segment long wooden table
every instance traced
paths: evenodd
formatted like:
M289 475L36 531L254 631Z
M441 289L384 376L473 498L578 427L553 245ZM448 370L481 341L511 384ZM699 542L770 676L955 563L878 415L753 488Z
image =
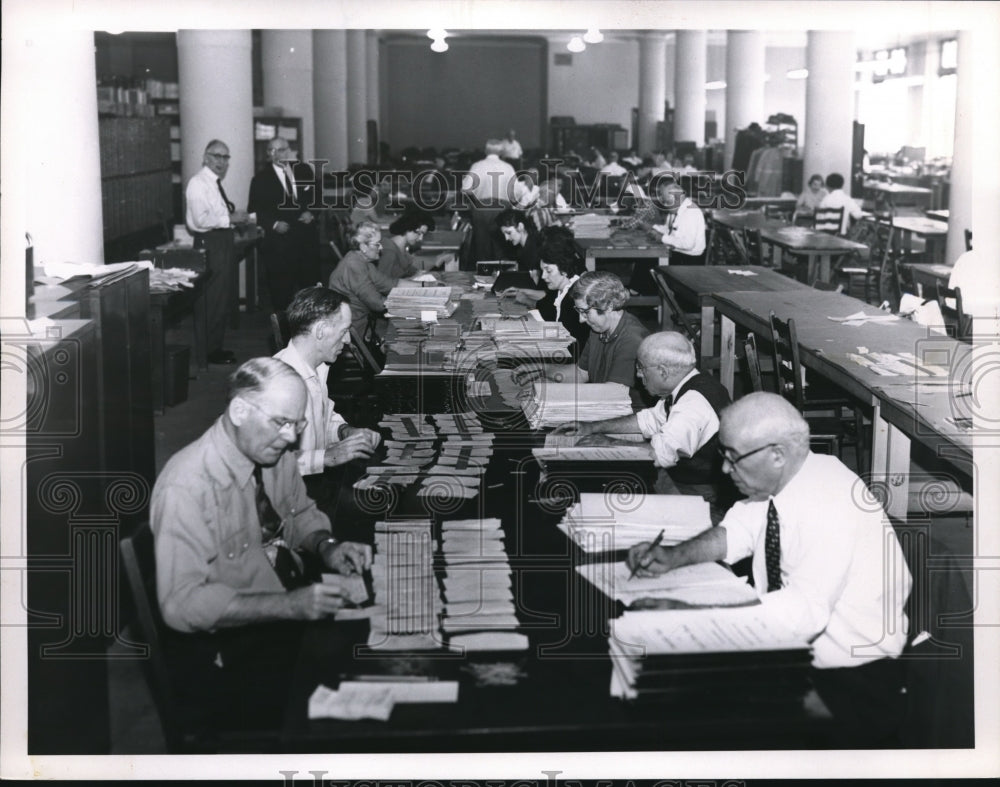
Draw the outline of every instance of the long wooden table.
M904 202L910 204L925 203L929 201L932 193L931 189L917 186L873 180L866 180L863 184L864 191L883 195L891 207Z
M597 238L580 235L576 237L576 241L585 250L585 264L588 271L596 270L597 259L619 259L652 258L657 259L659 266L668 266L670 257L670 249L641 229L613 230L608 238Z
M776 271L759 266L743 266L735 268L724 266L669 266L662 271L679 300L701 309L701 342L700 355L703 360L714 355L715 326L715 308L710 296L715 293L743 291L776 292L810 290L808 286Z
M926 245L925 261L929 263L941 263L944 259L944 249L948 231L948 224L931 218L915 216L897 217L893 218L892 224L901 234L901 246L907 255L912 254L912 243L914 235L924 238Z
M845 317L860 311L870 315L886 314L863 302L838 293L811 290L776 292L729 292L708 296L720 316L721 346L720 379L731 392L735 362L735 324L763 336L769 336L769 315L772 310L781 318L795 320L803 365L824 377L873 410L872 479L887 490L886 508L889 514L902 519L906 515L911 439L924 443L968 480L972 473L973 433L954 421L970 415L972 400L967 391L972 376L970 347L907 320L851 327L832 321L828 317ZM882 376L850 359L849 354L860 353L859 348L890 354L912 353L920 363L949 369L949 377Z
M934 298L936 294L936 286L939 282L944 286L948 285L953 268L947 265L936 263L903 263L904 267L910 270L922 297L929 300Z

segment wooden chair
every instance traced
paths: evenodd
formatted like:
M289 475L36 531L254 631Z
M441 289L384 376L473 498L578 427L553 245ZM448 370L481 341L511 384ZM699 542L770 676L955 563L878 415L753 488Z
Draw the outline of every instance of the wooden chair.
M806 399L805 392L806 385L804 369L801 364L794 319L780 320L772 310L769 315L771 331L772 353L777 392L793 404L809 423L811 444L828 448L828 453L836 453L840 457L842 443L847 434L845 421L838 415L809 414L817 410L840 412L845 407L850 407L853 412L855 454L858 474L864 473L863 420L859 409L847 399L836 397Z
M280 312L272 312L269 317L272 339L275 348L275 352L279 351L287 346L289 339L289 330L286 312L282 311Z
M835 235L841 234L841 229L844 211L843 207L837 208L817 208L814 213L813 220L813 229L820 232Z
M746 255L747 264L760 266L764 265L763 247L760 230L746 227L742 230L743 248Z
M351 336L350 350L366 376L372 378L381 372L385 362L385 357L377 338L375 327L375 317L370 317L363 333L359 333L353 326L350 330Z
M747 371L750 377L751 387L754 392L760 392L764 390L762 373L759 356L756 345L756 339L754 333L748 333L744 341L744 357Z
M949 288L938 281L936 285L936 299L949 332L954 332L954 338L964 341L971 341L972 333L972 317L964 312L961 287Z
M764 215L768 218L783 221L787 223L791 223L792 210L778 205L766 204L763 208Z
M675 330L685 335L697 348L699 345L701 330L698 316L688 314L681 309L662 272L658 267L652 267L650 271L658 290L662 305L661 330Z

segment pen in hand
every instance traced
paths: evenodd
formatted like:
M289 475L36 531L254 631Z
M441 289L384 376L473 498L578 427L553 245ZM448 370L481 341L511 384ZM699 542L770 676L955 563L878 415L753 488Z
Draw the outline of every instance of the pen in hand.
M629 580L633 579L638 571L639 567L643 565L643 561L652 553L655 548L659 547L663 539L665 533L665 529L661 529L661 530L649 547L645 550L633 568L629 576Z

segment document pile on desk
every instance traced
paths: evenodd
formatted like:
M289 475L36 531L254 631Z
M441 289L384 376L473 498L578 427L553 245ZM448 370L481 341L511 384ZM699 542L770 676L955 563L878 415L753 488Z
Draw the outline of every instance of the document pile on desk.
M534 456L539 462L554 461L592 461L597 462L620 461L653 461L654 455L650 444L641 434L635 433L611 434L607 436L616 440L627 441L630 445L576 445L579 438L575 436L550 434L546 435L544 447L531 449Z
M442 523L442 553L445 570L443 584L445 602L442 628L450 649L458 651L498 651L525 650L528 646L528 638L515 630L520 626L516 616L512 592L512 576L499 519L469 519L465 520L447 520Z
M654 577L633 577L625 561L600 563L585 563L577 566L578 573L599 590L611 599L619 601L628 606L641 599L670 599L688 604L705 604L721 606L728 606L757 602L756 593L745 580L736 576L726 567L717 563L702 563L681 567Z
M848 353L847 357L853 362L870 370L881 376L899 376L939 378L947 382L949 377L949 370L944 367L930 363L921 362L913 353L886 353L870 351L866 348L860 347L858 353Z
M452 289L448 287L394 287L386 298L385 303L387 312L394 317L411 318L427 321L426 317L433 313L433 319L437 320L451 316L457 307L457 302L451 300Z
M809 687L808 677L811 655L808 643L793 636L780 622L773 619L759 605L750 607L626 612L610 624L609 649L613 667L610 690L611 696L625 699L654 702L675 701L681 696L690 694L705 701L714 696L719 702L738 707L739 702L800 703Z
M575 238L609 238L611 232L610 225L612 217L607 215L602 215L590 213L589 214L579 215L572 219L571 224Z
M664 534L661 543L665 546L675 545L711 527L709 504L698 495L638 495L632 498L600 493L581 493L579 501L567 509L558 527L586 553L610 552L627 549L640 542L652 542L662 530Z
M310 697L308 704L308 719L335 718L345 720L354 720L369 718L381 721L387 720L396 704L411 703L454 703L458 700L459 685L457 681L441 681L421 676L367 675L358 680L342 680L336 691L320 684Z
M551 426L575 420L589 422L632 414L632 406L628 387L617 383L555 383L544 380L534 383L530 395L522 400L521 405L530 426L535 429L545 426Z
M370 631L367 645L373 649L394 651L439 649L442 645L438 622L441 604L437 591L433 568L433 541L430 520L378 521L375 526L375 548L371 573L374 604L370 612Z

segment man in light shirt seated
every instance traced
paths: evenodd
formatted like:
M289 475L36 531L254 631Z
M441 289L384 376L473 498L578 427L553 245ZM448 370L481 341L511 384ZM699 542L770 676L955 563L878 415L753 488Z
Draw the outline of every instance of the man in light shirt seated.
M505 139L501 141L502 147L500 155L511 164L518 166L523 155L522 147L516 138L516 129L510 129Z
M600 169L600 174L612 177L618 177L626 175L628 170L619 163L619 154L615 151L611 151L608 156L608 163Z
M907 619L903 608L911 588L911 578L895 534L881 506L873 502L862 481L835 457L810 453L809 426L798 411L780 395L763 393L751 393L722 412L719 436L724 468L747 499L736 503L718 526L674 547L652 547L647 541L631 548L626 563L641 577L654 576L686 565L723 560L730 565L752 555L752 577L763 611L799 637L813 644L812 682L839 725L838 738L845 745L893 745L904 707L902 666L899 659L906 640ZM654 599L646 606L665 607Z
M649 441L654 453L654 463L660 470L655 489L660 494L698 494L711 503L713 522L718 522L735 497L731 482L724 475L718 449L719 413L731 402L727 390L712 377L697 371L695 349L687 338L676 332L659 332L647 336L638 347L636 373L649 393L660 398L656 405L634 414L595 422L572 422L555 427L554 433L579 435L578 445L635 445L608 435L640 432Z
M657 196L653 200L666 214L665 223L652 226L651 234L671 249L670 264L692 265L703 264L706 247L705 220L701 209L686 196L682 187L670 178L660 178L657 182Z
M970 250L961 254L954 264L948 283L948 289L960 288L961 292L964 312L969 316L985 319L1000 319L1000 268L984 251ZM948 298L945 303L955 309L954 299Z
M831 173L826 179L826 187L829 193L820 201L819 208L831 208L835 209L844 207L839 234L844 235L850 226L851 220L859 220L862 216L862 210L855 200L849 196L842 190L845 182L843 176L838 173Z

